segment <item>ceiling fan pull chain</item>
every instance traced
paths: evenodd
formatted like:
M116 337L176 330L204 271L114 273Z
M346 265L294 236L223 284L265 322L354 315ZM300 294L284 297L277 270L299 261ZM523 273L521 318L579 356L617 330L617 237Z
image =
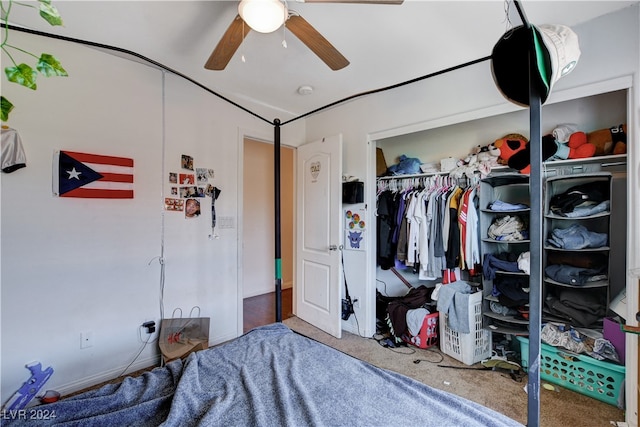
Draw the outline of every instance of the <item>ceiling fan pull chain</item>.
M242 50L241 53L241 60L244 64L246 61L244 54L244 46L240 45L242 46L240 46ZM245 36L245 23L243 19L242 21L242 40L244 40Z
M286 34L287 30L286 25L287 27L287 21L290 15L290 11L287 4L286 0L282 0L285 6L284 11L284 19L282 27L283 29L283 38L282 45L285 50L288 46L286 40Z
M285 25L282 26L283 30L283 36L282 45L285 50L288 46L287 47L286 36L286 22Z

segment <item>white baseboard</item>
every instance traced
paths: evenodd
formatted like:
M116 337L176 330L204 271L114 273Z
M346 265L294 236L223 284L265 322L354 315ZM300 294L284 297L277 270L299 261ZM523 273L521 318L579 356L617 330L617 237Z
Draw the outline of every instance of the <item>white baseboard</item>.
M209 342L209 346L212 347L232 340L236 338L237 338L237 336L232 334L227 334L227 335L216 337L215 340L210 340Z
M106 371L101 372L91 376L83 378L81 380L57 386L56 390L63 396L83 390L105 382L110 381L122 375L126 365ZM138 360L127 369L124 375L127 375L133 372L151 367L156 367L160 366L162 355L158 354L147 358ZM209 346L215 346L237 338L234 334L228 334L223 336L219 336L209 342Z
M121 367L102 372L82 379L81 380L57 386L56 389L62 396L77 392L104 382L110 381L116 378L122 374L126 366L121 366ZM124 374L127 374L139 370L148 368L152 366L159 366L160 362L160 355L156 355L148 358L139 360L130 366Z

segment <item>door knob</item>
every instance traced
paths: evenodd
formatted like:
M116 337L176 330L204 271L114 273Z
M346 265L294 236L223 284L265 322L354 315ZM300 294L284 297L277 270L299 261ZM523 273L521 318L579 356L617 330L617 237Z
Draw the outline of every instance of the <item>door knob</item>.
M343 245L338 246L336 245L330 245L329 250L334 251L340 249L338 250L342 250L343 246Z

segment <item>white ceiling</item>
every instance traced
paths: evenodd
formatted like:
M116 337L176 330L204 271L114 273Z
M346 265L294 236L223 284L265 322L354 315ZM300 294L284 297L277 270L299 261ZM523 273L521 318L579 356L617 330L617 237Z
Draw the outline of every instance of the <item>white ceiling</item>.
M51 27L31 9L14 5L10 18L12 23L47 32L117 47L135 52L181 73L261 116L265 106L276 108L282 121L298 116L353 95L402 82L487 56L508 25L506 18L507 3L501 0L481 1L425 1L407 0L401 5L302 3L289 0L288 6L299 13L321 33L350 61L350 65L340 71L332 71L292 34L281 29L272 34L249 33L224 71L204 70L206 60L237 13L237 1L73 1L53 0L64 21L64 27ZM523 0L521 4L530 22L535 24L556 23L572 26L631 5L638 1L545 1ZM514 26L521 23L514 5L510 2L509 15ZM304 84L314 89L311 95L299 95L296 90ZM289 48L282 48L283 36Z

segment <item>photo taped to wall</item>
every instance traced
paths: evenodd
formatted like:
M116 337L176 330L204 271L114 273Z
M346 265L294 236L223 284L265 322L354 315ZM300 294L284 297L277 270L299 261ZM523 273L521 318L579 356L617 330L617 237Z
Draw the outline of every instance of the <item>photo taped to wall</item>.
M165 210L170 211L182 211L184 208L184 200L180 199L172 198L165 198Z
M181 173L179 176L179 183L182 184L195 184L195 179L194 174L189 174Z
M187 218L191 218L199 216L201 212L200 209L200 202L196 199L190 198L186 200L185 205L185 217Z
M193 170L194 166L193 157L186 155L183 154L181 157L181 164L183 169Z

